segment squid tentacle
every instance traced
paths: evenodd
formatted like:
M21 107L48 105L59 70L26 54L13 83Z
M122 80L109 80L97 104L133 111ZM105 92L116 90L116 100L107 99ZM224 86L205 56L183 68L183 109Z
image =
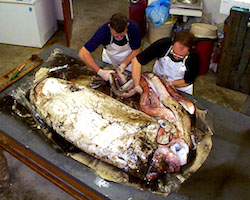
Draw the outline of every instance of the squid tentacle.
M167 78L166 76L159 76L160 79L165 86L170 95L183 106L186 111L188 111L192 116L195 112L195 107L193 103L181 95L179 93L170 82Z

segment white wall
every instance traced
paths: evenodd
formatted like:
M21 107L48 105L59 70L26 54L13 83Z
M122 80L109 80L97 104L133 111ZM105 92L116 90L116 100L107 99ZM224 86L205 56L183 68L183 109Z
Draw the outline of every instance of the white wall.
M222 23L223 23L225 19L226 19L228 15L222 14L219 13L220 9L221 0L203 0L203 6L204 4L203 12L207 14L211 13L212 19L213 22L217 24Z
M56 15L57 20L62 20L62 21L64 20L63 11L62 4L62 0L54 0L55 9ZM71 17L73 20L73 7L72 3L73 4L72 0L69 0L71 13Z
M206 14L211 14L212 18L212 21L217 24L222 23L223 23L230 13L229 12L231 7L234 6L238 6L244 8L250 8L250 0L203 0L203 6L204 4L203 12ZM221 5L223 6L222 9L220 9ZM222 13L228 13L226 14L221 14ZM223 3L220 1L224 1ZM221 13L220 12L221 10Z
M221 2L220 13L224 14L228 14L228 15L230 14L230 10L232 6L234 6L247 9L249 10L250 8L250 0L221 0Z
M217 24L224 22L224 21L227 17L229 15L221 14L219 13L220 9L221 0L202 0L203 2L203 12L206 14L211 14L212 18L212 21ZM156 0L148 0L148 5L154 1Z
M57 20L64 20L62 7L62 3L61 0L54 0L55 8L56 16Z

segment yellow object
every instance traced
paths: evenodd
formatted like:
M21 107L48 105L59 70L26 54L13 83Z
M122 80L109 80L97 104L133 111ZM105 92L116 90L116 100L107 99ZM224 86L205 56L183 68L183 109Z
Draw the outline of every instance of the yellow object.
M11 77L10 79L14 79L21 71L25 66L25 64L23 64Z
M176 21L176 18L174 17L172 17L163 24L159 26L154 26L152 22L148 19L147 18L148 24L148 35L149 41L151 44L156 41L162 38L167 37L171 37L172 35L173 27Z
M205 38L216 39L217 37L217 27L213 25L202 23L194 23L191 25L191 29L190 31L196 36L194 37L201 38Z

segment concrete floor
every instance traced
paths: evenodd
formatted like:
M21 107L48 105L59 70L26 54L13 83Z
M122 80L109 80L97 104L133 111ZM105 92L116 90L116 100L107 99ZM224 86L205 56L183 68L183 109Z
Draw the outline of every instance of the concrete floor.
M88 0L83 1L77 0L73 0L74 20L70 48L78 51L84 44L89 39L99 26L108 21L112 14L118 12L122 12L128 16L129 11L128 9L129 5L128 1L122 0L111 1L101 0L92 1ZM8 154L9 153L4 152L8 160L12 181L11 186L0 194L0 199L72 199L71 197L48 181ZM199 76L194 85L194 95L238 112L246 112L249 108L247 102L249 102L249 96L245 94L225 88L216 85L216 74L210 71L205 75ZM2 76L26 60L29 59L32 54L39 54L55 43L58 43L66 46L66 40L63 28L60 28L42 49L28 47L0 44L0 78ZM149 44L147 37L142 39L142 49L145 49ZM100 46L93 54L95 57L100 58L102 48ZM144 68L148 70L152 68L152 63Z

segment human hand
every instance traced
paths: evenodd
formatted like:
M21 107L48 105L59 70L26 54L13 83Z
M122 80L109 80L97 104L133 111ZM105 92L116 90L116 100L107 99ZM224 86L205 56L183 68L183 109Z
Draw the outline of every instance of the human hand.
M143 90L140 85L139 85L135 87L135 90L141 95L143 92Z
M97 73L98 75L102 77L102 79L105 79L103 80L108 81L109 79L109 77L111 73L115 73L115 71L113 70L106 70L100 69Z
M127 65L123 63L118 66L118 67L122 73L126 70L124 69L128 66Z

